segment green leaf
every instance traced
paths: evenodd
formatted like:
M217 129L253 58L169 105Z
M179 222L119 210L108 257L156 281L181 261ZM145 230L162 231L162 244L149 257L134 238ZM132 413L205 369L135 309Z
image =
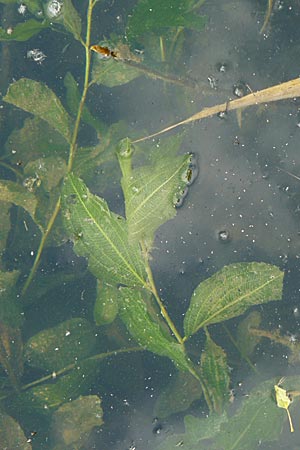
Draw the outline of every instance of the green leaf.
M104 85L111 88L117 86L123 85L128 83L134 79L142 75L141 71L134 67L129 65L121 60L115 60L114 58L106 59L108 60L101 59L99 55L95 55L93 59L92 74L92 79L95 83L99 84Z
M25 165L29 162L37 159L51 156L53 157L62 158L67 162L68 156L69 146L65 139L45 121L37 117L32 118L27 118L24 122L22 128L18 129L14 129L7 140L5 145L6 155L9 159L11 163L17 164L21 161L22 165Z
M197 417L190 415L185 416L184 420L185 426L185 433L182 433L169 436L167 438L162 444L158 446L156 450L175 450L177 447L180 448L182 443L184 450L207 450L207 440L211 439L219 433L221 425L227 421L227 416L224 414L220 415L214 414L210 414L208 417L204 418Z
M224 407L228 401L230 377L227 362L226 354L223 349L214 342L206 330L206 342L204 351L201 356L200 371L204 389L203 390L204 395L211 412L215 412L220 415L224 411Z
M19 184L8 180L0 181L0 201L8 203L12 203L17 206L21 206L23 208L34 218L37 204L37 200L34 194L28 191L26 188Z
M78 88L78 84L70 72L67 73L64 79L64 84L66 88L66 96L68 107L73 116L76 116L78 109L80 101L81 96ZM104 124L98 119L93 116L88 109L85 104L82 111L82 121L93 127L94 129L102 134L105 128Z
M184 320L184 325L185 335L188 337L195 333L201 328L208 325L221 322L237 316L243 313L251 306L268 302L272 300L280 300L282 295L284 273L278 267L263 263L251 262L253 263L241 263L228 265L208 279L204 281L197 287L193 293L189 307Z
M5 202L1 202L0 205L0 225L1 223L0 232L0 269L3 268L2 263L2 256L7 246L7 239L10 229L11 225L10 218L10 209L11 205L10 204ZM1 192L1 187L0 190Z
M95 395L91 395L87 396L82 396L77 399L60 406L57 411L54 412L52 420L52 428L55 434L57 444L62 445L66 448L72 445L72 448L82 448L85 441L94 427L100 427L103 423L103 411L101 407L101 401L99 397Z
M158 313L156 322L148 311L146 302L141 292L130 288L120 288L120 302L119 313L120 317L125 324L130 334L137 342L141 346L147 350L159 355L167 357L172 360L179 369L186 371L191 367L190 362L184 352L183 346L175 342L171 336L167 334L160 324L160 317Z
M258 448L258 446L266 442L271 442L277 440L281 431L282 427L283 418L286 418L286 413L282 409L278 408L272 397L272 392L275 384L274 380L268 380L260 385L252 391L243 402L241 406L233 417L226 423L222 427L216 439L215 444L212 448L224 448L227 450L252 450Z
M175 155L181 143L182 136L176 136L168 139L164 146L152 152L150 164L132 169L131 161L133 151L128 138L121 141L118 151L118 157L123 176L121 183L125 198L126 214L130 241L137 242L145 239L150 247L154 238L154 233L159 226L176 215L175 203L178 198L188 183L188 174L191 164L191 155L187 154L178 156Z
M244 320L240 322L237 329L236 338L238 349L241 353L243 357L247 357L251 356L257 344L260 342L261 338L262 337L254 335L248 330L251 328L259 328L261 321L261 314L257 311L252 311Z
M0 271L0 321L13 328L17 328L21 325L23 321L23 317L21 308L21 304L18 296L18 292L16 286L19 276L19 272L15 270L11 272L4 272Z
M38 177L39 183L40 181L45 191L49 192L59 185L60 182L67 172L67 165L64 159L56 156L51 156L47 157L40 157L39 159L30 161L24 168L24 174L27 176Z
M41 0L18 0L18 3L21 3L27 6L28 9L32 14L40 16L43 11L43 7L42 2Z
M27 439L23 431L17 421L11 417L0 411L0 436L1 448L9 450L16 449L30 450L32 449L31 445L27 441Z
M139 37L151 31L155 31L160 37L170 27L183 27L200 31L204 28L205 22L205 18L189 11L190 4L190 0L140 0L137 4L129 18L127 26L126 35L127 39L130 41L138 40Z
M63 3L63 20L65 28L69 31L74 35L75 39L80 40L81 38L81 19L77 11L74 7L71 0L64 0Z
M49 371L56 371L68 365L76 362L85 358L91 354L95 348L96 344L95 334L92 326L86 319L80 318L74 318L61 323L55 327L43 330L32 337L28 340L24 348L24 357L29 365L38 368Z
M22 78L10 85L7 93L3 100L14 105L39 117L44 120L55 129L64 136L67 141L70 142L71 130L70 128L71 120L60 101L51 89L48 88L45 84L26 78Z
M49 27L49 23L45 22L38 21L34 19L30 19L25 22L17 24L13 29L12 33L8 33L6 29L0 28L0 41L26 41L32 37L40 32L40 31Z
M113 284L120 283L131 286L147 286L145 268L138 245L129 245L128 241L127 224L123 217L117 215L110 211L105 200L95 195L91 194L83 182L71 173L66 179L64 184L62 200L62 206L66 228L73 236L75 240L74 249L77 254L88 258L89 268L96 277L102 279L107 283Z
M80 362L75 368L65 375L56 379L56 373L53 371L51 375L51 382L35 386L23 392L11 399L9 405L12 412L16 417L21 417L26 426L32 429L32 423L35 423L37 419L45 418L49 418L54 410L61 405L76 399L79 395L83 395L89 392L91 387L98 375L99 361L86 360Z
M118 299L120 295L119 289L114 286L104 284L97 279L97 295L94 308L94 320L98 326L111 323L114 321L118 313L119 306L118 305Z
M165 418L173 414L184 411L189 408L194 401L200 399L202 395L202 391L200 383L194 376L187 372L177 372L172 378L170 383L166 387L159 396L155 404L154 415L160 418Z

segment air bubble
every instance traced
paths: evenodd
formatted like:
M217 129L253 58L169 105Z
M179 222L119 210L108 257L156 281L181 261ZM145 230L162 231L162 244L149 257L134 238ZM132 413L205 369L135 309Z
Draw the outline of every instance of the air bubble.
M177 193L175 195L173 199L173 203L175 207L175 208L179 208L183 205L185 197L187 196L188 192L188 187L185 187L184 189Z
M246 95L248 89L247 88L246 84L242 82L239 82L233 86L233 93L236 97L240 98Z
M230 241L230 234L228 230L224 229L223 229L217 232L217 234L218 240L225 243Z
M50 1L49 1L46 7L46 11L45 12L48 17L48 18L52 19L56 18L60 16L62 12L62 3L57 0L52 0Z

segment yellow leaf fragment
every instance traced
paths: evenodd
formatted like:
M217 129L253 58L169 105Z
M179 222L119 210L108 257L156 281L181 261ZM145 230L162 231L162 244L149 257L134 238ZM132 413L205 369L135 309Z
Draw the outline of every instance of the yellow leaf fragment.
M279 386L279 384L274 386L276 402L277 406L286 410L289 422L291 432L294 432L294 429L292 421L289 410L289 407L292 402L292 398L288 393L286 390ZM279 382L280 383L281 379Z

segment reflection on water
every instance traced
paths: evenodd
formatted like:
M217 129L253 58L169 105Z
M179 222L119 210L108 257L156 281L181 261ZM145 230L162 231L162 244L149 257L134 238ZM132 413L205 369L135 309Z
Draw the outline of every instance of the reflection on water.
M264 400L267 406L266 415L274 408L274 424L285 425L282 436L269 436L273 449L293 448L299 440L298 412L291 407L295 432L291 434L286 422L278 413L269 394L281 376L297 374L298 356L299 301L300 207L299 98L222 114L190 125L169 134L184 133L180 152L194 155L184 170L185 186L176 192L177 216L158 228L150 260L159 296L175 323L181 324L192 294L198 283L230 263L257 261L274 264L286 270L283 301L256 307L255 336L247 334L247 344L253 343L251 356L241 350L242 335L249 325L248 316L242 330L240 317L208 328L214 340L227 354L225 373L230 365L230 416L247 396L254 405ZM192 434L201 426L184 417L189 413L200 419L206 418L209 412L196 380L180 379L177 370L168 358L135 349L135 341L118 318L114 321L119 311L114 299L116 286L105 286L88 272L86 260L75 254L58 218L57 226L47 239L37 274L19 306L23 319L13 328L0 327L2 347L0 360L4 369L1 375L1 389L5 410L20 423L32 448L55 448L56 443L76 432L77 415L67 416L73 427L60 429L58 411L53 422L46 414L27 417L27 410L13 402L20 388L44 376L49 383L49 392L68 366L71 374L64 382L70 387L63 400L67 403L81 395L97 395L102 401L105 423L90 421L82 447L123 450L185 448L191 449L201 441L202 448L210 448L212 437L217 448L217 437L208 433L203 442ZM203 30L177 28L177 33L158 37L149 25L150 38L134 39L125 27L136 1L123 5L107 2L97 10L91 45L103 51L107 64L124 63L124 72L106 76L93 65L93 79L87 99L89 110L83 110L83 125L80 129L77 142L82 151L75 159L73 169L88 185L91 190L105 197L112 211L124 216L124 202L120 187L120 169L110 147L129 134L134 140L182 120L205 107L225 102L299 76L299 4L274 1L269 21L260 34L268 5L252 0L207 1L194 3L207 21ZM12 197L4 198L7 238L2 248L1 271L14 273L14 294L17 299L38 251L41 229L50 218L68 163L69 145L60 129L63 125L63 116L59 116L53 133L53 120L41 122L2 102L2 126L1 179L14 181L19 178L38 180L30 193L34 195L42 184L43 194L36 205L34 196L26 198L27 206L22 209ZM84 49L80 47L75 15L61 26L63 2L47 2L57 34L48 29L31 38L2 45L0 83L2 95L14 80L24 77L44 82L57 94L74 124L80 97L76 88L84 82ZM3 6L2 27L11 36L20 15L26 20L32 12L21 5ZM207 338L201 330L188 343L188 351L197 367ZM71 344L61 344L61 363L54 367L52 354L60 350L55 341L59 335L65 343L70 335L75 336ZM17 369L3 363L3 355L12 361L12 335L18 343ZM126 58L103 42L112 32L112 42L128 52ZM78 407L86 418L94 406L100 420L100 402ZM77 225L71 239L76 247L87 236ZM93 305L105 289L107 293L105 313ZM153 317L160 317L145 293L148 285L142 285L142 295ZM41 362L34 352L42 340L48 361ZM152 139L153 147L163 155L165 136ZM12 396L5 377L12 379L13 368L19 372ZM136 165L142 169L153 157L141 152ZM85 22L87 3L73 2ZM112 352L99 367L92 355ZM296 377L288 382L287 392L298 390ZM70 216L78 201L74 193L67 212ZM271 448L258 437L254 448ZM57 324L78 317L79 324L71 321L66 329ZM117 349L134 346L132 352L119 354ZM84 361L75 377L72 370L80 360ZM55 392L57 404L45 407L55 410L60 401L59 392ZM32 210L37 208L39 214L32 220ZM83 342L75 337L84 330ZM125 276L117 285L125 286ZM92 228L96 222L87 218ZM275 378L268 385L260 383ZM37 117L45 119L45 111ZM42 405L47 399L38 397Z

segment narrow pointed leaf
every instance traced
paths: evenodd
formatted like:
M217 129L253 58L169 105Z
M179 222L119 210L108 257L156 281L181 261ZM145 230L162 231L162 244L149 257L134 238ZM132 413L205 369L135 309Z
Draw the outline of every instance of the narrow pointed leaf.
M12 104L44 120L55 129L64 136L67 141L70 141L71 130L70 129L71 119L58 98L53 91L44 84L27 78L22 78L11 84L5 97L4 96L4 101Z
M159 322L159 317L156 322L150 315L147 309L146 303L140 291L135 290L128 288L122 288L120 291L120 303L119 314L122 320L125 324L129 332L139 345L156 354L167 357L173 361L180 370L189 370L190 364L189 360L185 354L182 346L175 341L171 336L166 334L165 330L161 326Z
M126 214L129 232L129 240L134 241L146 240L151 244L154 238L154 233L159 226L176 215L175 205L188 183L189 172L191 169L191 154L176 156L182 137L178 136L168 139L164 146L157 151L153 152L149 164L133 169L131 165L131 160L133 152L128 138L121 141L118 151L118 157L123 176L122 181L122 188L125 196Z
M128 240L127 225L124 218L110 211L105 200L95 195L91 194L83 182L71 173L65 180L63 191L62 205L66 228L70 233L75 241L74 244L74 249L77 254L88 258L89 268L94 275L107 283L116 284L120 283L132 286L146 286L146 275L144 265L138 245L129 245Z
M226 266L221 270L208 279L202 282L195 290L192 296L189 308L184 319L184 330L187 337L195 333L201 328L208 325L221 322L237 316L243 313L251 306L268 302L272 300L280 300L282 296L283 280L284 273L277 267L269 264L252 262L253 263L243 263L233 264Z
M75 39L80 40L81 32L81 19L77 11L74 7L71 0L64 0L63 5L63 18L64 24L67 30L71 32L74 35Z
M206 342L204 351L201 356L200 371L204 388L203 392L208 405L210 407L211 411L220 414L224 411L224 407L228 400L230 378L226 355L223 349L219 346L211 339L210 335L206 331Z

